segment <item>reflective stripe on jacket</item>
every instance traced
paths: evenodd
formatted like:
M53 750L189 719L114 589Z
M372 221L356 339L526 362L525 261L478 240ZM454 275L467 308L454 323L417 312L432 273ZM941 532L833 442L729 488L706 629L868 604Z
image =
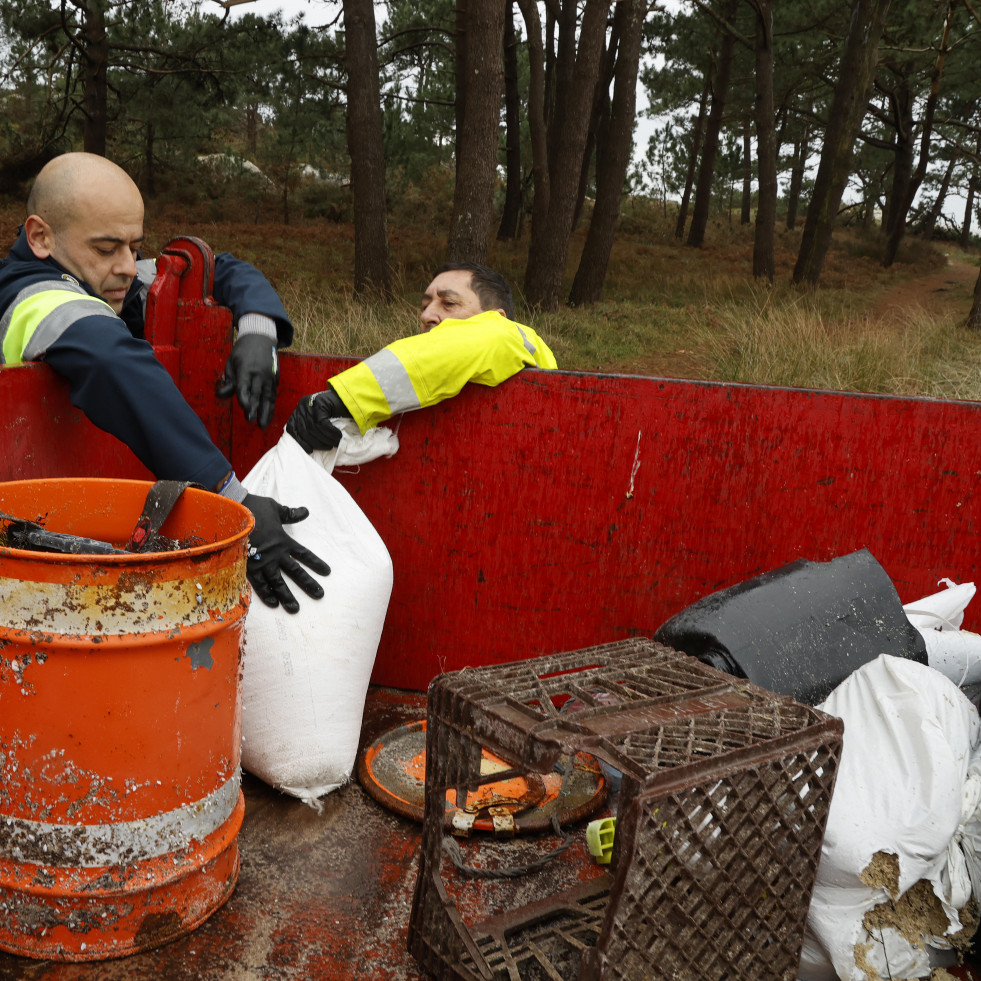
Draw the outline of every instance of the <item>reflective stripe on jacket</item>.
M395 414L433 405L455 395L469 382L494 387L528 366L554 370L557 366L554 354L531 328L507 319L495 311L487 311L465 320L445 319L428 332L397 340L365 360L333 377L330 382L350 412L362 433Z
M72 279L37 281L19 292L0 320L0 338L2 342L2 362L9 365L40 359L51 345L75 322L85 317L103 315L115 316L111 307L104 300L90 295Z

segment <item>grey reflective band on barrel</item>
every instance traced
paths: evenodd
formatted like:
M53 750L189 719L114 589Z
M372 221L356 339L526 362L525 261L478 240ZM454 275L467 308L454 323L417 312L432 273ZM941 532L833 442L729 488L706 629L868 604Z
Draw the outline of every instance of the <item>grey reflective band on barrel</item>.
M95 825L45 823L0 815L0 858L55 868L76 868L122 866L184 850L194 841L202 840L219 829L232 814L240 793L240 771L207 797L167 812L135 820Z

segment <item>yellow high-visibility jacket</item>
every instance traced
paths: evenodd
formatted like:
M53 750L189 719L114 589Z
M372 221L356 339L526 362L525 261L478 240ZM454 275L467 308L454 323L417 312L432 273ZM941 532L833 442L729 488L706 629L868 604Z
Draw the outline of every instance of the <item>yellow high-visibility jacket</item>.
M457 394L467 382L494 387L526 367L556 369L554 354L532 329L507 319L496 311L486 311L466 319L445 319L428 332L397 340L365 360L333 377L329 383L347 407L362 433L395 414L433 405Z

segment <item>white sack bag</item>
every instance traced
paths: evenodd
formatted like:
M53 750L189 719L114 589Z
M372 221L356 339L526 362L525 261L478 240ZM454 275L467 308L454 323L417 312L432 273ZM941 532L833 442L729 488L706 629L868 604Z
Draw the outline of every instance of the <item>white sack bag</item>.
M326 561L331 568L330 576L311 575L323 585L325 596L319 600L309 599L287 578L301 605L295 615L253 599L247 614L244 633L242 767L282 791L317 807L316 800L347 782L356 760L365 699L393 584L392 562L385 544L348 492L286 433L242 481L251 493L266 495L285 505L308 507L309 518L285 527L290 536Z
M358 467L362 464L384 457L390 457L398 451L399 446L397 434L386 426L371 427L363 435L352 418L344 417L331 418L332 424L341 432L341 438L337 447L330 450L315 450L309 455L330 473L336 467Z
M924 639L929 665L939 671L959 686L971 685L981 682L981 635L960 629L966 607L975 594L975 584L971 582L958 584L945 578L946 589L903 606L908 619Z
M843 747L805 933L799 977L811 981L867 981L868 977L920 978L949 955L949 937L962 928L958 913L972 893L968 869L981 842L976 806L981 796L978 768L981 727L976 709L956 685L932 668L908 659L883 655L852 673L819 707L845 722ZM921 880L929 883L949 922L943 936L920 936L915 944L891 926L867 932L862 918L875 907L899 897ZM879 851L896 857L899 871L893 896L885 884L874 886L863 881L862 874Z
M966 607L975 594L976 588L973 582L957 584L947 577L939 581L945 585L945 589L902 606L907 618L917 629L947 631L960 629Z

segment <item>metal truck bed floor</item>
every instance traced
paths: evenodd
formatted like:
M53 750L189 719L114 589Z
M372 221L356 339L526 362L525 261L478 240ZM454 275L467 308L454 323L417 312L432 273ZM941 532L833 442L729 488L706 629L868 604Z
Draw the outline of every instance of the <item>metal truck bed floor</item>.
M367 979L374 981L423 981L424 977L405 947L421 826L381 807L354 781L325 798L322 815L245 773L246 816L238 838L243 862L238 884L229 901L195 931L163 947L123 959L85 963L41 962L0 952L0 981L237 981L300 981L304 979ZM425 694L373 688L366 709L362 735L368 740L397 724L425 717Z
M407 933L422 827L379 806L355 780L325 798L322 815L244 773L246 812L239 838L242 860L239 882L229 901L191 934L160 948L119 960L79 963L37 961L0 952L0 981L328 981L430 981L406 950ZM362 731L362 745L396 725L426 717L425 694L373 686L368 696ZM965 965L949 971L961 981L981 981L979 961L972 956Z

